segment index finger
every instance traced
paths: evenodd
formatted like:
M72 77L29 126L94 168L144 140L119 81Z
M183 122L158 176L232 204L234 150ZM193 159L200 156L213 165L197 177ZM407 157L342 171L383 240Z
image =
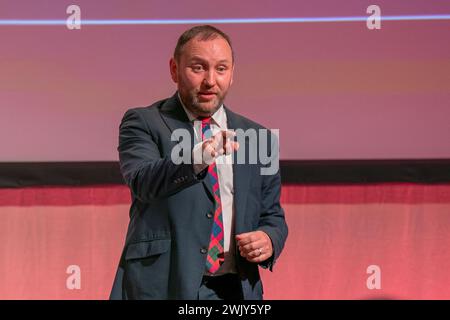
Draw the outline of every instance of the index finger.
M229 130L222 130L221 133L222 133L222 137L225 138L231 138L235 136L236 136L236 132Z

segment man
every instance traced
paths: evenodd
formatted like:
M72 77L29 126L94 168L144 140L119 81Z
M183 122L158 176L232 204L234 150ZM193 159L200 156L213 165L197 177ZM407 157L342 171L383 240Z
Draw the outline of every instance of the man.
M179 90L170 98L157 102L149 107L127 110L121 123L118 148L122 174L132 193L129 225L124 249L111 293L111 299L262 299L263 293L258 266L271 269L284 247L288 231L279 201L281 185L279 171L268 175L260 174L265 165L260 162L239 164L233 160L239 150L249 153L250 148L246 141L235 141L235 130L258 130L264 127L234 113L222 104L233 80L234 56L229 36L211 26L205 25L189 29L180 36L170 66L171 76ZM191 142L187 157L190 161L176 162L173 151L180 141L172 141L176 130L188 131ZM266 147L273 146L274 135L270 135L268 144L256 141Z

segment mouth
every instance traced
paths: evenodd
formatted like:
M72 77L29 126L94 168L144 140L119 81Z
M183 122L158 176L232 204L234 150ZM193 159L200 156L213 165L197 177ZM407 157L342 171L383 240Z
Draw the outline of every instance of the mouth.
M200 92L199 91L198 96L204 99L209 100L213 98L213 97L217 95L216 94L215 92Z

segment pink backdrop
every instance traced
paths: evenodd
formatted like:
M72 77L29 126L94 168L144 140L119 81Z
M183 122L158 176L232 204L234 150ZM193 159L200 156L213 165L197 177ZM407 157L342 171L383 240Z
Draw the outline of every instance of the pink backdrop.
M450 299L450 252L448 248L450 239L450 185L402 184L376 184L372 185L337 185L283 186L282 199L290 232L285 249L272 273L262 270L266 299ZM0 286L0 299L104 299L108 297L122 248L128 222L129 192L123 185L79 188L46 188L0 189ZM367 289L367 268L373 265L380 267L381 289ZM68 289L66 282L71 275L65 272L70 265L80 266L80 289Z
M383 21L381 30L369 31L364 22L263 24L232 24L216 25L232 36L236 54L235 82L227 101L232 109L280 132L282 159L385 159L450 158L450 40L450 20L434 21ZM62 26L0 26L0 161L117 161L118 126L123 113L130 107L146 105L172 94L176 88L169 79L168 62L178 36L189 25L86 26L74 31ZM272 275L262 270L267 299L367 299L383 297L397 299L450 299L450 252L450 185L402 184L375 184L371 185L348 185L284 186L282 196L290 231L285 250ZM0 190L0 299L104 299L108 296L121 251L128 221L129 193L125 186L96 187L43 187ZM82 19L167 19L368 16L365 9L374 2L367 0L268 1L258 0L217 2L200 0L184 1L111 0L103 1L76 0L82 11ZM28 1L0 1L0 19L67 19L66 8L74 1L56 0ZM398 1L378 0L383 15L450 14L450 1L411 0ZM381 289L368 289L366 269L374 265L381 269ZM80 267L81 289L68 289L68 266Z
M450 110L448 102L450 98L450 20L435 21L383 21L381 30L367 30L366 22L258 24L217 24L233 38L236 54L235 82L227 101L231 108L271 128L280 129L281 159L311 159L450 158ZM0 161L115 161L119 121L129 107L148 105L173 93L176 86L170 81L168 63L179 34L191 25L85 26L80 30L70 30L63 26L0 26L1 49L0 54ZM146 0L94 2L89 0L78 0L83 19L164 19L368 16L366 9L374 1L364 0L278 1L232 0L220 5L213 1L150 1ZM72 1L51 0L43 1L2 1L0 5L0 19L67 19L66 8ZM382 15L450 14L450 1L407 0L400 1L378 0Z

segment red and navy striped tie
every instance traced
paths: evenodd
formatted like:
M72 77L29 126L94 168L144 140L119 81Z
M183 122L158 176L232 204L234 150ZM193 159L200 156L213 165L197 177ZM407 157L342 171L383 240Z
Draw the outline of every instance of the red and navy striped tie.
M206 264L207 271L213 275L223 263L224 259L224 229L223 224L222 209L218 176L215 161L208 168L208 175L211 180L215 204L214 220L211 233ZM201 118L202 124L202 140L210 138L212 135L210 127L211 117Z

